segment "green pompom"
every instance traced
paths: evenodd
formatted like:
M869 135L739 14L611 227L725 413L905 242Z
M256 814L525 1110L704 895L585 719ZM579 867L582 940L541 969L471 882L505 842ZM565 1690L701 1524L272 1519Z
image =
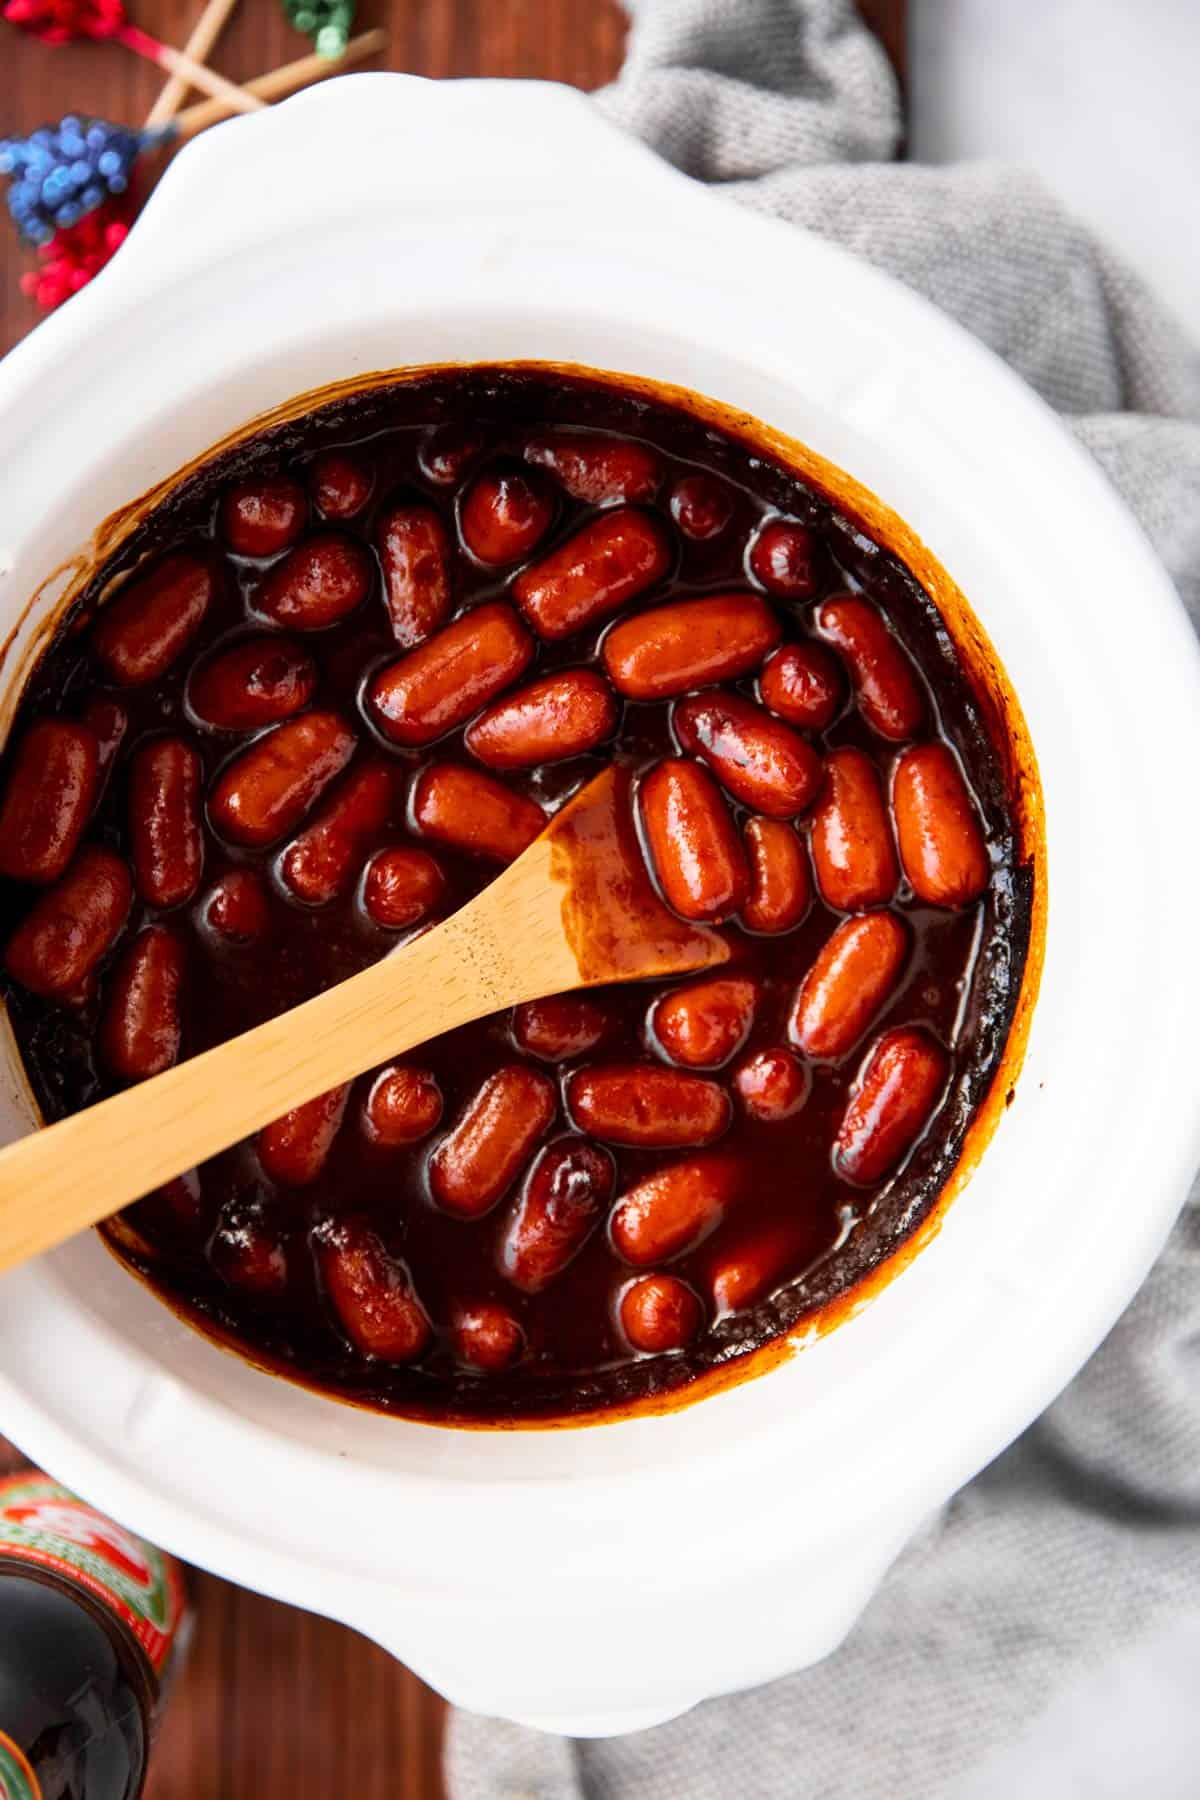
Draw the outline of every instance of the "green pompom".
M351 33L354 17L354 0L281 0L284 14L295 28L311 38L318 53L336 59L344 53Z

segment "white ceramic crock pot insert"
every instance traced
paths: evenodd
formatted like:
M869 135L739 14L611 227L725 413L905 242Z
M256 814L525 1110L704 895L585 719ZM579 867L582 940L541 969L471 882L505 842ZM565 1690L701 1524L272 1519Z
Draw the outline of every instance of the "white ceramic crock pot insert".
M356 75L204 136L177 160L114 267L0 364L5 477L0 493L0 626L109 513L258 412L330 379L407 363L523 357L561 358L678 382L745 409L811 444L894 504L956 576L994 639L1025 707L1044 778L1050 839L1050 928L1042 993L1016 1103L934 1244L859 1317L773 1373L672 1416L581 1430L487 1433L446 1430L358 1413L256 1372L182 1326L87 1236L5 1279L0 1313L0 1428L91 1499L199 1565L361 1627L458 1703L578 1733L629 1729L816 1659L839 1641L917 1522L1028 1423L1091 1350L1135 1288L1171 1224L1198 1155L1188 1028L1200 986L1168 921L1200 880L1188 785L1197 770L1197 649L1169 583L1101 476L1021 383L936 311L830 246L714 199L602 122L579 95L543 86ZM10 1068L0 1098L0 1130L12 1137L29 1122ZM1130 659L1144 669L1145 715L1129 717Z

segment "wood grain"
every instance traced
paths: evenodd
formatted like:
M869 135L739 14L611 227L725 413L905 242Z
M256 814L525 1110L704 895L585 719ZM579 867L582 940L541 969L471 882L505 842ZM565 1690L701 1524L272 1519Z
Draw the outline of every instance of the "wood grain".
M626 23L615 0L361 0L355 30L381 25L390 32L387 55L363 66L392 68L437 78L482 75L555 79L590 89L611 78L619 66ZM69 45L52 50L24 34L3 26L0 129L25 132L71 111L87 111L121 123L138 124L146 118L164 84L159 71L115 45ZM312 45L286 22L275 0L242 0L211 59L233 81L242 82L303 55ZM38 315L19 289L19 276L33 261L5 223L0 239L0 349L8 349L36 323ZM132 8L136 21L171 45L184 44L201 10L199 0L144 0ZM144 165L143 188L151 186L165 164L161 156Z
M171 1701L155 1755L145 1800L441 1800L440 1748L444 1703L385 1652L345 1628L199 1574L194 1581L198 1628L191 1659ZM616 0L362 0L355 29L385 24L390 34L389 52L378 64L432 77L480 76L548 78L591 89L612 78L619 66L626 25ZM133 124L145 118L163 85L153 68L112 46L72 46L53 52L16 32L4 32L0 129L24 132L74 109ZM243 0L212 59L225 75L241 82L305 53L308 43L287 25L273 0ZM35 325L38 316L17 285L30 259L6 227L0 230L0 349L7 349ZM136 20L175 46L184 44L201 11L201 0L137 0ZM859 0L860 9L883 40L903 77L905 0ZM0 1471L19 1464L19 1456L0 1440Z
M437 1800L443 1791L439 1774L443 1704L385 1651L342 1626L199 1574L192 1579L199 1627L186 1671L170 1703L152 1765L145 1800L333 1800Z

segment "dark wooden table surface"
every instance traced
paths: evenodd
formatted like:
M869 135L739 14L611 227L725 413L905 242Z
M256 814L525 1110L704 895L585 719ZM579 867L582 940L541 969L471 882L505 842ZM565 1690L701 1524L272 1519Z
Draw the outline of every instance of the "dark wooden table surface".
M419 1680L377 1647L339 1625L197 1573L194 1584L199 1626L189 1666L171 1701L147 1790L147 1800L388 1800L439 1800L442 1704ZM390 31L389 52L376 64L434 77L473 76L548 78L592 89L614 76L621 59L626 20L615 0L360 0L358 28L381 23ZM26 131L76 109L133 125L145 117L163 81L155 68L114 46L73 46L53 51L0 25L0 132ZM242 81L304 54L309 45L286 25L275 0L243 0L211 60L222 73ZM0 350L6 350L36 324L38 317L18 286L29 259L0 221ZM144 0L130 8L137 21L169 43L183 45L201 0ZM860 0L860 7L902 69L904 0ZM0 1470L17 1464L0 1439Z

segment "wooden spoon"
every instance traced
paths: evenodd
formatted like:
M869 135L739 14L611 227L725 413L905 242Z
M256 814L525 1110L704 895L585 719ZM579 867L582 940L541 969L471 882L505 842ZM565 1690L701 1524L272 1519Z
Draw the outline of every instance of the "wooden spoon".
M582 987L693 970L727 961L729 945L716 930L682 921L661 903L646 872L633 825L628 772L613 767L597 777L559 812L531 847L460 911L369 968L286 1013L0 1151L0 1271L61 1242L317 1095L456 1026L518 1003Z

